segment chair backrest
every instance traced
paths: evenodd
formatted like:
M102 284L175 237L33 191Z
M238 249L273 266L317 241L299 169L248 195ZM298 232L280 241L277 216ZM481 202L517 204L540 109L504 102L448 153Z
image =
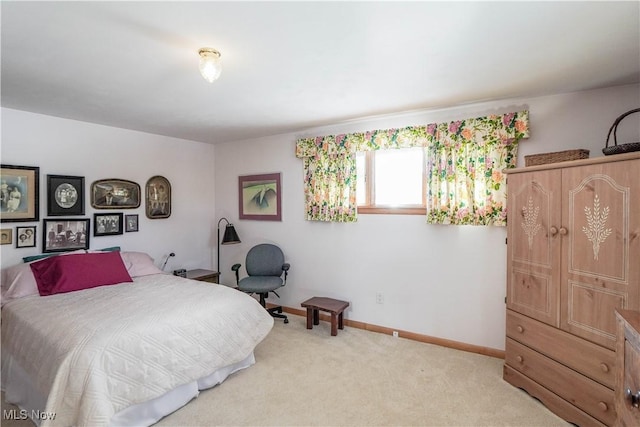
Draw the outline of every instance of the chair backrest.
M283 272L284 256L280 248L271 244L260 244L250 249L246 257L246 270L248 275L253 276L281 276Z

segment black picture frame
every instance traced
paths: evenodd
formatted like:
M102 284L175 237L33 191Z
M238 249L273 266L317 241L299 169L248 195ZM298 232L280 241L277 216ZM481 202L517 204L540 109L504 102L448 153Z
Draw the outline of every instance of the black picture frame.
M84 200L84 177L77 176L57 175L47 175L47 212L48 216L60 216L81 215L85 215Z
M140 185L132 181L121 179L103 179L95 181L91 184L91 206L96 209L134 209L140 207L141 195L141 190Z
M79 219L77 218L43 218L42 246L44 253L72 251L82 249L86 250L89 249L90 237L90 219L86 218Z
M16 229L16 234L15 238L16 240L15 247L18 248L27 248L36 246L37 234L37 226L17 226Z
M138 232L139 230L139 218L138 214L128 214L126 215L125 216L125 232Z
M31 222L39 220L39 167L10 165L2 164L0 167L0 222Z
M123 234L123 213L109 212L111 213L94 213L94 230L93 235L96 236L119 235Z
M146 216L151 219L159 219L171 217L171 184L167 178L158 175L150 178L147 182L145 188L145 208Z

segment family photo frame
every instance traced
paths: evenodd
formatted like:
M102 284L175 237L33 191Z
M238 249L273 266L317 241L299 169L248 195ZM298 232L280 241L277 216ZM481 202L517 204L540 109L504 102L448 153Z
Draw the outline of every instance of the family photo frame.
M0 222L31 222L39 220L39 167L8 165L0 165Z
M71 251L82 249L89 250L90 232L89 234L90 219L86 218L81 219L71 218L44 218L43 223L42 239L43 253Z
M85 211L84 206L84 177L60 175L47 175L47 212L49 216L84 215Z
M95 181L91 185L91 206L96 209L134 209L140 207L141 197L141 192L140 185L132 181L121 179L104 179Z
M94 213L94 236L118 235L123 234L123 213Z
M36 226L17 226L16 229L16 242L15 247L18 248L36 247Z
M269 174L240 176L238 184L239 198L239 219L271 221L282 221L281 200L281 173L271 173Z
M168 218L171 214L171 185L167 178L158 175L150 178L147 182L145 188L145 208L146 216L151 219L157 219Z
M7 245L12 243L12 229L0 229L0 245Z
M138 214L127 214L129 215L125 215L125 232L138 232L139 230L139 218Z

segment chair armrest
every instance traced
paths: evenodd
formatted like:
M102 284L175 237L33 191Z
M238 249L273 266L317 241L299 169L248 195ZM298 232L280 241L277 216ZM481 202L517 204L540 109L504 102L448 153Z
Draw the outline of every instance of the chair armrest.
M288 275L288 271L290 268L290 264L288 263L284 263L282 267L282 269L284 272L284 281L283 286L286 285L287 275Z
M235 272L236 280L236 284L239 285L239 270L241 266L241 264L237 263L238 264L234 264L231 269Z

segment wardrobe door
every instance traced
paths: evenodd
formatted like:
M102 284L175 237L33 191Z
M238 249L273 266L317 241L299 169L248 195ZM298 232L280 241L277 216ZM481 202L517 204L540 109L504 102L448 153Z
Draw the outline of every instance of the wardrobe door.
M640 160L625 161L581 166L563 170L563 224L562 228L563 258L563 268L561 282L561 298L564 302L561 311L561 328L569 332L611 349L615 349L616 335L616 325L615 308L639 310L640 254Z
M559 327L560 240L559 235L561 212L561 170L549 170L514 174L508 176L508 217L507 308L554 326Z

